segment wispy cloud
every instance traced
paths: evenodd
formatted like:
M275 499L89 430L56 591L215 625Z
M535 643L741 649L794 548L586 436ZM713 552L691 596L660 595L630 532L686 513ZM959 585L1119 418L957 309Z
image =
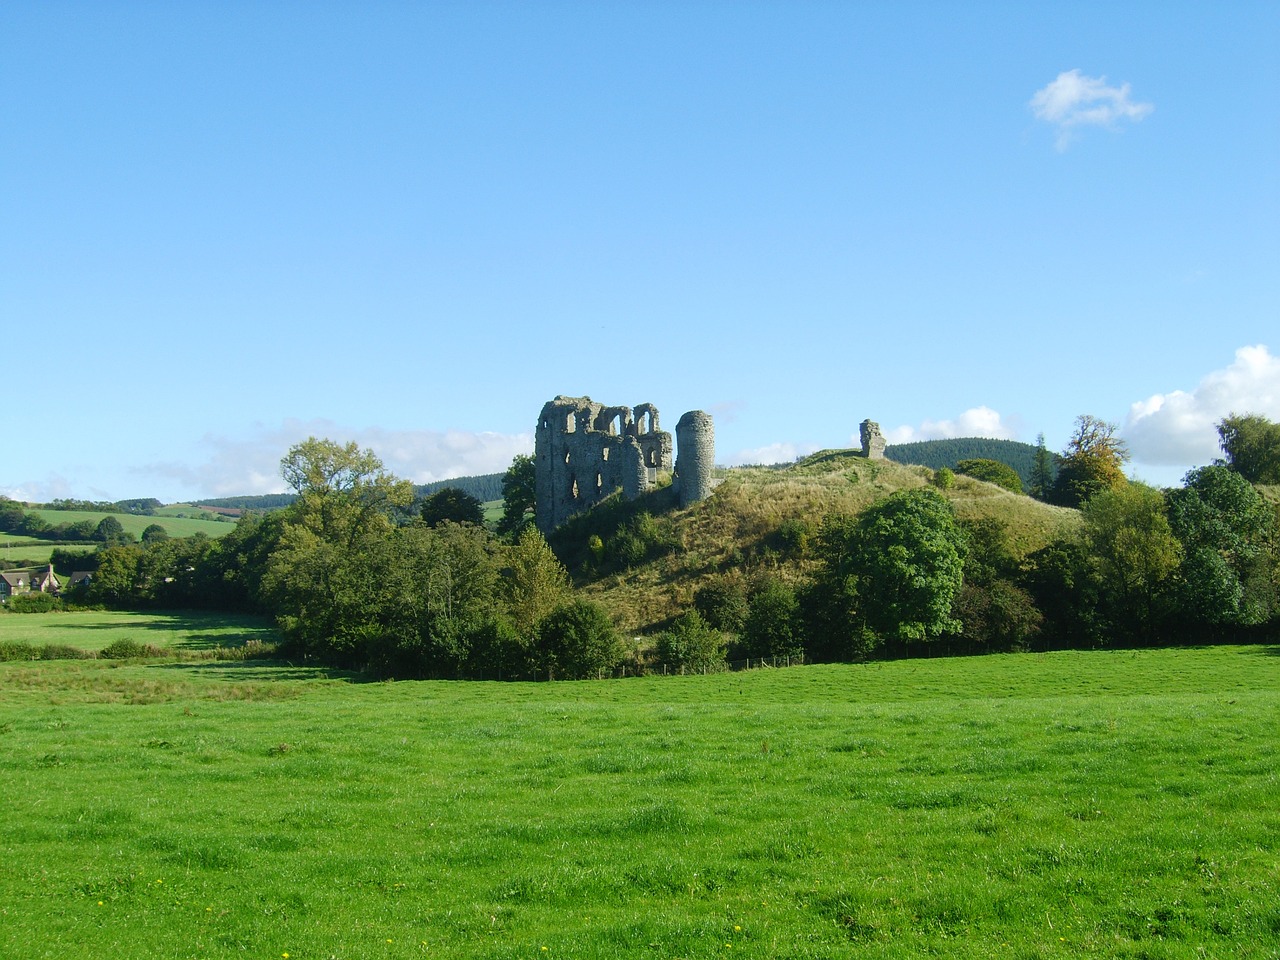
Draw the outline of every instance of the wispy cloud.
M1014 439L1016 435L1014 428L1005 422L998 412L986 406L967 409L954 419L926 420L918 427L903 425L885 431L886 441L890 444L962 437L983 437L997 439ZM853 438L854 445L860 444L860 438Z
M1280 357L1272 356L1265 344L1238 348L1233 362L1225 368L1211 372L1190 392L1179 390L1158 394L1132 404L1122 431L1136 463L1187 468L1208 463L1220 455L1216 423L1231 413L1251 413L1280 420Z
M181 483L197 495L213 497L281 492L285 490L278 463L290 447L311 435L372 449L393 474L420 484L460 476L489 474L504 471L516 454L533 452L533 435L456 431L394 431L375 427L358 429L346 428L327 420L288 420L278 426L262 427L256 435L241 438L207 435L201 445L210 452L202 463L154 463L134 471L139 475L163 478Z
M735 466L790 463L817 451L819 446L811 444L798 444L787 442L779 442L757 448L740 450L721 462L728 466Z
M1133 101L1130 95L1130 85L1126 83L1118 87L1108 85L1105 77L1087 77L1077 69L1058 74L1056 79L1033 95L1030 106L1036 118L1054 125L1058 132L1056 146L1059 151L1066 150L1078 128L1088 126L1114 127L1119 121L1139 122L1155 109L1153 104Z

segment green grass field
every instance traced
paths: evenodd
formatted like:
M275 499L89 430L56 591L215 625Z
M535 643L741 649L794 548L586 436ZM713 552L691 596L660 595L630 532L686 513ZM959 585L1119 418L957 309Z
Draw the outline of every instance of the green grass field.
M119 520L123 529L137 539L148 526L159 523L171 537L186 537L201 533L212 538L221 537L234 529L234 522L186 517L156 516L146 516L126 514L110 514ZM87 520L96 524L109 514L102 512L34 509L27 512L37 514L51 524L75 523Z
M194 612L133 613L113 611L88 611L72 610L48 615L0 614L0 643L25 643L33 646L64 645L88 651L98 651L119 640L133 640L142 644L172 648L178 652L240 646L249 641L278 642L278 634L268 622L258 617Z
M369 683L291 664L79 661L0 664L0 957L475 957L1274 957L1280 954L1280 784L1277 780L1280 649L1224 647L1173 651L1078 652L796 668L699 677L528 684L420 682ZM48 642L71 642L70 622L48 614Z

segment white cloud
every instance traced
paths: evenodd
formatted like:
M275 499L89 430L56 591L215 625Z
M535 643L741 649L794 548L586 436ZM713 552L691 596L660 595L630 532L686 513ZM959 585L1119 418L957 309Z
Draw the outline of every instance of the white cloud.
M1054 125L1058 130L1057 150L1065 150L1077 128L1084 126L1112 127L1120 120L1138 122L1154 110L1154 104L1137 102L1130 99L1130 87L1127 83L1118 87L1108 86L1105 77L1090 77L1082 75L1078 69L1060 73L1054 81L1035 93L1029 104L1036 118Z
M1220 456L1216 423L1231 413L1250 413L1280 420L1280 357L1272 356L1265 344L1238 348L1233 363L1224 369L1211 372L1190 392L1177 390L1132 403L1121 433L1128 443L1135 463L1185 468L1206 464Z
M998 412L986 406L980 406L965 411L953 420L925 420L919 428L906 425L896 427L884 432L888 445L928 440L964 437L982 437L998 439L1014 439L1017 433L1011 426L1005 423ZM853 437L853 446L860 446L860 437Z
M31 503L46 503L58 499L69 499L73 496L71 483L64 477L55 475L42 480L24 481L12 486L0 487L0 495L15 501Z
M207 434L201 444L211 451L204 463L156 463L134 471L139 474L175 480L201 496L214 497L282 492L286 489L279 471L279 462L291 446L313 435L343 443L353 442L376 453L390 472L419 484L461 476L480 475L505 471L515 455L533 453L532 434L508 435L488 432L444 431L396 431L377 428L349 429L326 420L299 421L289 419L278 427L264 428L255 436L243 440Z
M761 465L791 463L820 449L816 444L798 444L787 442L779 442L757 448L741 450L721 462L728 466Z

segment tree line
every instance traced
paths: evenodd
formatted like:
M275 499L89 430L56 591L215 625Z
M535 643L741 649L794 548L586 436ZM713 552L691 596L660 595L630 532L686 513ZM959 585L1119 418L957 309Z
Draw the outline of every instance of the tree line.
M1189 472L1182 487L1161 491L1124 478L1125 451L1112 424L1081 416L1048 489L1051 496L1078 499L1080 529L1025 556L1018 555L999 519L958 520L943 493L945 472L934 473L934 486L892 493L860 513L789 522L777 532L778 549L791 565L753 576L731 567L702 582L691 603L640 651L620 640L605 609L575 594L565 565L534 527L533 460L518 456L502 479L507 512L497 532L484 528L478 499L454 489L418 498L412 485L389 474L372 451L313 438L292 448L282 461L282 474L296 496L288 508L246 517L226 536L104 544L81 600L111 606L204 607L265 612L277 620L289 653L339 666L404 677L589 677L623 664L701 670L722 668L727 658L804 656L807 660L844 661L876 656L1199 642L1273 636L1280 623L1280 525L1275 507L1254 484L1271 482L1280 459L1280 428L1261 418L1231 416L1218 425L1225 459ZM554 542L576 570L621 571L671 547L654 517L640 509L605 535L583 527L579 543Z

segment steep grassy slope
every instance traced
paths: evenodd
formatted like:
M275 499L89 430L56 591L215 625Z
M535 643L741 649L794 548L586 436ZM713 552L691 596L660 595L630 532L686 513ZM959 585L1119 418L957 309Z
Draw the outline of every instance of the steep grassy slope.
M928 486L934 472L926 468L864 459L854 451L822 451L786 468L749 468L729 470L712 498L683 511L675 508L671 491L663 490L633 504L611 503L593 516L574 519L553 537L553 543L586 594L606 605L627 632L650 631L690 607L694 591L711 576L732 570L773 573L788 580L802 577L812 564L802 543L829 513L854 514L895 491ZM1076 511L1050 506L961 475L946 493L960 519L996 518L1006 525L1016 550L1023 555L1039 548L1079 523ZM656 542L643 562L627 564L610 552L618 531L625 531L641 510L652 514ZM584 546L594 534L602 541L595 552Z

